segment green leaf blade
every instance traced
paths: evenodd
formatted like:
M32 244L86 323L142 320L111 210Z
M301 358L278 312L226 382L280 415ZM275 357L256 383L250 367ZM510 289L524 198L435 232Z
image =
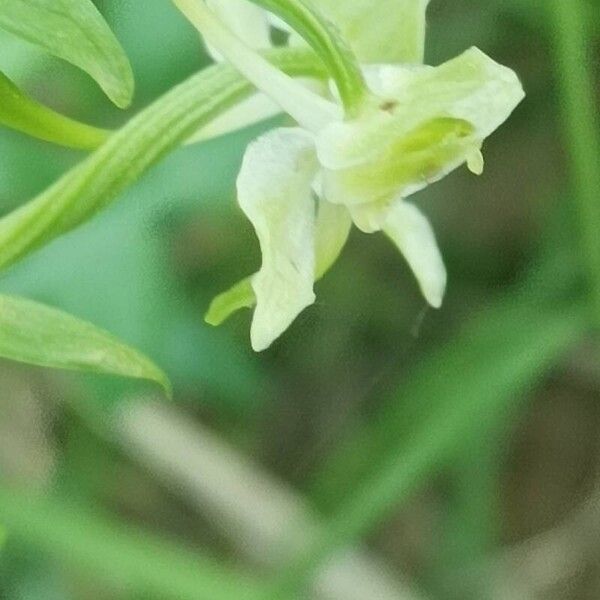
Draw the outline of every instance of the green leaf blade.
M68 503L62 498L37 498L26 492L9 489L5 484L0 489L0 514L9 542L13 539L54 559L67 568L81 570L82 574L98 577L102 581L111 582L129 591L135 591L143 598L163 598L171 600L230 600L258 598L259 584L255 579L220 563L213 557L176 544L171 540L130 526L73 501Z
M84 371L121 376L152 381L161 386L169 397L171 395L171 386L167 377L151 360L132 348L119 341L116 337L88 323L56 309L23 298L0 295L0 356L16 361L39 366L77 371Z
M124 51L102 16L90 0L3 0L0 4L0 28L1 28L82 69L94 78L110 99L121 108L125 108L131 103L134 89L134 81L132 69Z
M75 121L48 108L26 96L13 82L0 71L0 124L39 139L68 147L79 149L95 149L107 139L109 132Z

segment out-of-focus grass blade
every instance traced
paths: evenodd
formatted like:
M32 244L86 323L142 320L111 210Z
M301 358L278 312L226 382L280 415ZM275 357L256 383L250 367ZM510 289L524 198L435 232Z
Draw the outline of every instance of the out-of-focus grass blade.
M591 285L596 316L596 324L600 324L600 127L594 72L593 47L591 39L591 28L587 4L581 0L553 0L548 7L548 13L554 32L557 65L560 87L560 102L572 166L572 174L575 206L578 216L580 246L588 271L588 277Z
M158 597L175 600L235 600L252 597L256 584L215 561L175 545L169 541L111 520L99 514L58 501L35 499L23 493L11 491L0 485L0 521L6 525L9 544L11 538L42 551L66 566L74 567L105 581L112 582L144 597Z
M91 217L109 203L125 188L141 177L146 170L187 139L203 125L252 92L252 86L228 65L218 65L207 69L175 88L139 114L120 130L114 134L95 152L36 198L0 220L0 267L6 266L43 244L72 229ZM268 54L276 65L291 75L324 77L323 65L311 51L276 50Z
M0 71L0 124L43 140L69 147L81 149L94 149L101 145L108 137L108 132L91 126L80 123L56 112L29 98L10 80Z
M116 105L124 109L132 101L134 82L132 70L126 55L107 24L91 0L1 0L0 5L0 27L20 37L52 54L77 66L92 76Z
M157 383L170 395L171 389L168 378L152 361L137 351L125 345L112 335L66 313L26 299L4 295L0 295L0 356L17 361L46 367L111 374L134 378L151 380Z
M472 322L448 344L441 347L421 365L395 395L395 404L390 404L376 424L355 438L343 451L347 459L334 462L331 468L322 473L320 490L333 495L338 505L325 530L308 553L300 558L274 585L272 598L279 597L300 585L331 552L363 535L403 501L434 471L442 466L474 436L481 436L494 429L517 405L527 390L538 381L564 351L581 337L587 327L589 318L587 309L580 303L540 300L539 292L532 290L530 295L520 294L503 299ZM403 405L410 398L410 409Z
M385 456L401 450L408 441L413 431L427 422L434 410L453 410L469 398L487 403L515 400L550 367L557 353L551 345L544 345L545 336L553 334L544 327L544 315L554 316L552 308L564 305L564 296L579 284L576 266L570 253L563 252L540 263L518 288L499 299L465 325L447 344L443 345L416 367L416 371L384 401L380 410L372 421L352 431L316 474L312 483L312 498L325 510L335 507L363 478L376 469ZM565 311L565 325L571 324L574 337L583 330L587 313L582 305ZM553 317L557 327L562 321L558 315ZM569 343L566 336L564 346Z

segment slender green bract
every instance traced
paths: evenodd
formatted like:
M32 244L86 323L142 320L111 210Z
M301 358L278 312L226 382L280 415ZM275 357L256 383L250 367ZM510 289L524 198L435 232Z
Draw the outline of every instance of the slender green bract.
M201 72L175 88L136 116L125 126L110 137L105 144L37 197L0 220L0 268L7 266L44 244L84 222L112 201L122 190L136 181L152 166L169 152L177 147L205 124L251 93L253 88L236 70L226 65L216 65ZM327 73L319 59L311 51L273 50L268 55L276 66L291 75L325 78Z
M156 382L170 395L171 391L170 384L165 374L149 359L137 351L121 342L110 334L84 321L78 319L63 312L29 300L0 294L0 357L35 365L53 368L93 372L150 380Z
M272 12L278 16L303 37L320 57L328 68L331 77L335 82L343 104L349 114L353 116L360 110L368 93L358 62L351 49L341 37L333 25L322 16L313 6L308 4L303 0L250 0L255 4Z
M30 98L17 87L10 79L0 72L0 124L43 140L69 147L80 149L95 149L107 139L109 132L104 130L80 123L56 112Z
M91 0L1 0L0 5L0 28L20 37L50 53L73 64L82 69L95 79L112 101L121 108L128 106L132 99L134 88L134 81L131 67L124 51L99 12Z

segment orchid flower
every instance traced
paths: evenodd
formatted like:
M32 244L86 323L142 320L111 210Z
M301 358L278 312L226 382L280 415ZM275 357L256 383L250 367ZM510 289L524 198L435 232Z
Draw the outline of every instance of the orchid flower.
M243 39L230 19L212 11L203 0L173 0L203 35L206 42L299 124L273 130L248 146L237 182L239 204L257 232L262 254L261 270L215 300L206 319L216 325L240 307L256 305L250 333L253 349L263 351L288 328L300 312L315 301L314 284L332 266L341 252L353 224L365 233L383 232L400 250L413 272L427 302L438 309L442 303L448 276L430 222L407 198L465 163L475 174L483 171L482 142L507 119L525 94L515 73L474 48L435 68L414 63L421 59L426 0L382 2L387 7L398 4L417 9L410 64L398 64L391 41L377 45L373 33L351 36L352 30L359 31L361 11L376 6L365 0L337 3L333 0L319 2L343 32L346 25L353 50L366 61L388 57L389 64L363 67L368 91L359 109L350 114L336 97L322 98L273 67ZM343 21L351 13L359 22Z

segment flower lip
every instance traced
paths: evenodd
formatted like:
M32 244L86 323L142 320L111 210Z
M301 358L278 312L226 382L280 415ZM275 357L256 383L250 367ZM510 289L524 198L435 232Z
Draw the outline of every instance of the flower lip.
M351 168L377 161L401 140L429 122L446 118L469 123L473 127L473 141L478 145L505 121L525 95L516 74L512 70L497 63L474 47L460 56L437 67L423 67L385 66L371 72L368 78L374 92L386 94L355 119L332 124L320 132L317 143L319 159L324 168L334 171Z

